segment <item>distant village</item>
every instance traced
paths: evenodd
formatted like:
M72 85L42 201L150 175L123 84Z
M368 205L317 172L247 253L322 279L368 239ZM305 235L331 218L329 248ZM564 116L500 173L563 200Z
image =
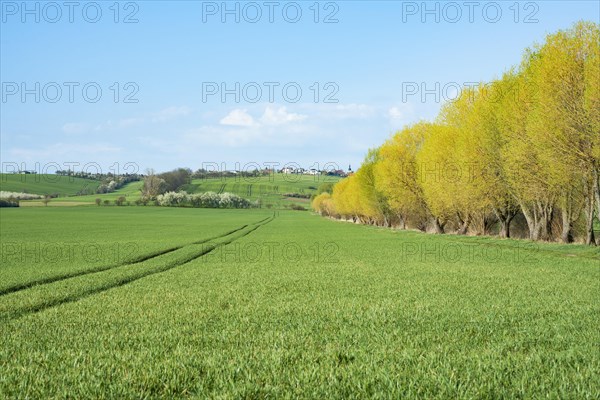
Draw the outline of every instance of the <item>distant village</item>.
M297 168L286 167L282 169L277 171L278 173L287 174L313 175L324 175L345 177L353 173L350 165L347 172L340 169L334 170L318 170L313 168L307 169L301 167Z

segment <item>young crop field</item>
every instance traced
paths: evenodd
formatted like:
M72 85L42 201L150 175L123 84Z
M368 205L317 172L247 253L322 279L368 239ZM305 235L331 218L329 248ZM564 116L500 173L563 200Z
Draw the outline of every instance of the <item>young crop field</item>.
M270 215L266 212L245 213L235 210L224 212L202 209L186 210L175 208L137 207L71 207L56 209L33 207L24 210L0 208L1 221L0 232L2 239L2 267L0 271L0 294L14 291L23 287L76 275L107 270L181 248L189 244L215 237ZM158 225L160 230L153 229Z
M198 193L211 191L216 192L229 192L254 201L260 199L263 207L267 206L277 208L283 208L292 204L301 205L308 209L310 201L310 196L316 193L319 186L324 183L336 183L340 178L335 176L287 174L277 173L269 176L251 177L231 177L200 179L194 179L185 189L191 193Z
M599 328L600 254L592 247L396 231L329 220L304 212L255 210L218 210L145 207L0 208L2 246L0 281L0 398L508 398L597 398L600 388Z
M341 178L334 176L316 175L278 174L268 176L252 177L230 177L203 179L193 179L191 183L182 187L189 193L214 192L218 193L229 192L254 202L260 199L260 207L280 209L296 205L309 208L310 196L316 193L319 186L323 183L336 183ZM50 200L46 206L93 205L99 198L103 206L107 202L112 206L117 198L123 197L130 204L141 198L141 189L144 182L138 181L129 183L111 193L95 194L78 194L82 191L89 190L94 191L100 183L93 180L52 175L19 175L1 174L0 179L0 189L4 191L22 192L45 195L58 193L59 197ZM41 200L26 200L19 203L23 207L32 207L45 206Z
M0 191L28 193L43 195L57 195L61 197L73 196L88 191L94 192L101 182L95 180L49 174L0 174Z

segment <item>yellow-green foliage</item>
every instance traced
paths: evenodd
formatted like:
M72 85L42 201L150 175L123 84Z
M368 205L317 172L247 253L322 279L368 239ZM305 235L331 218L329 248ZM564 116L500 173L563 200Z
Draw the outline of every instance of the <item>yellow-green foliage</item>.
M586 214L586 241L591 242L594 206L600 214L600 29L597 23L580 22L567 30L548 35L544 43L526 51L521 65L494 81L463 89L457 99L444 105L434 124L423 122L406 127L395 134L379 148L371 150L361 168L352 176L338 183L329 198L321 197L314 207L322 213L377 224L390 224L396 222L403 226L410 220L421 226L427 218L437 227L451 226L464 234L475 221L485 221L493 217L504 225L509 224L519 209L525 218L531 239L552 239L551 215L562 215L561 241L571 241L575 221ZM475 231L485 233L485 222Z

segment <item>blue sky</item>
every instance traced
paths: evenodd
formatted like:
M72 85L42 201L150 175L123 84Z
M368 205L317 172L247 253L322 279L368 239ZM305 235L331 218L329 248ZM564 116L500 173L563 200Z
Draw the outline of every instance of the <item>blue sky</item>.
M276 2L227 2L231 14L223 13L223 2L169 1L113 2L76 2L71 9L62 2L26 2L0 1L2 13L0 62L2 87L0 157L6 173L16 164L51 171L51 165L98 163L104 170L134 162L141 172L150 167L160 171L180 167L200 168L203 163L218 163L230 169L250 163L294 162L306 167L335 163L345 169L350 163L356 170L368 148L377 146L405 124L435 117L443 101L450 99L457 84L492 80L520 61L524 49L542 40L546 34L569 27L578 20L600 21L600 7L598 1L488 2L404 2L400 1ZM231 91L222 99L221 86ZM423 99L421 88L431 90Z

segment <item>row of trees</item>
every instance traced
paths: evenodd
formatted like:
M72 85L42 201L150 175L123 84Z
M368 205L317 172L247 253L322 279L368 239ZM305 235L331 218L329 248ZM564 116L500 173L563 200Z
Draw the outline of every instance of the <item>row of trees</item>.
M380 147L370 151L357 173L335 185L331 193L323 193L313 200L313 207L323 214L372 224L429 229L439 233L453 231L463 235L469 231L476 234L497 233L502 237L509 237L513 220L517 217L525 221L529 238L536 240L558 240L570 243L578 235L588 244L594 244L594 219L600 216L600 31L598 23L580 22L570 29L549 35L544 43L526 51L520 66L505 73L502 78L484 85L465 88L457 99L443 106L436 121L418 123L404 128Z

